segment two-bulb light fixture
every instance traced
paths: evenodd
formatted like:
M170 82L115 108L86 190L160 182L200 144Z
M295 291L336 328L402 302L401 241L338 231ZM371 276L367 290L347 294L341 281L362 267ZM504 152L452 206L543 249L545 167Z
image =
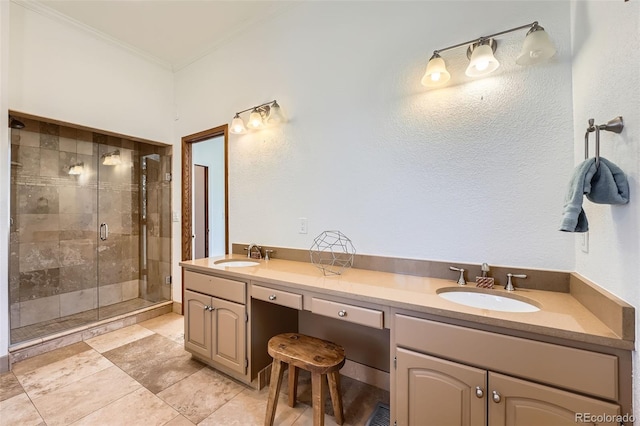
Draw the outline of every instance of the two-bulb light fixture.
M121 151L117 150L115 151L106 153L102 155L102 163L103 165L112 166L120 165L121 163L121 159L120 152Z
M460 47L467 47L467 56L470 60L465 72L468 77L479 77L487 75L496 70L500 65L494 54L497 47L497 42L493 37L524 29L529 28L523 44L522 49L515 62L519 65L532 65L547 60L555 54L556 50L548 35L536 20L535 22L458 44L435 50L427 65L426 71L421 81L422 85L432 88L442 86L450 80L451 76L447 70L445 62L440 53Z
M246 133L248 129L259 129L269 125L280 123L284 121L284 117L280 107L276 100L275 100L237 112L234 117L231 124L231 133L238 134ZM240 114L244 113L250 111L248 122L246 125Z

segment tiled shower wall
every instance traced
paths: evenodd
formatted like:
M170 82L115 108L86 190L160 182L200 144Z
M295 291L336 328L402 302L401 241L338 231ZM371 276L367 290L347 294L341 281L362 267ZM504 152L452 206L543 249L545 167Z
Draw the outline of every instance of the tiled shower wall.
M24 129L11 129L12 152L11 183L10 296L12 330L18 328L83 312L91 312L86 321L99 320L99 307L139 298L157 301L167 299L160 263L170 263L170 253L147 246L146 253L159 252L153 274L143 275L140 255L144 240L141 236L140 198L141 156L153 154L158 169L170 169L169 149L56 124L18 117L26 125ZM158 229L158 245L161 235L170 240L170 234L161 232L163 219L168 222L163 227L170 228L170 210L169 201L162 205L164 198L170 199L168 186L158 180L147 191L148 198L154 198L155 210L166 209L166 216L156 215L147 222L147 229ZM102 165L102 155L119 149L122 163L116 166ZM99 223L108 223L110 237L105 241L98 240ZM82 175L69 175L69 166L79 162L84 164Z

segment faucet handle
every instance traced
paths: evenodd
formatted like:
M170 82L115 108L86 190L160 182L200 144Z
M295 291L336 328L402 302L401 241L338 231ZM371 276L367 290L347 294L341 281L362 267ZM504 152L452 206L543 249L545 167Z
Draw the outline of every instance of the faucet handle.
M452 266L450 266L449 269L453 271L459 272L460 274L457 281L457 284L463 286L461 285L466 285L466 280L465 282L464 275L465 269L463 268L459 268Z
M265 254L264 259L267 261L271 259L272 255L275 251L276 250L269 249L265 249Z
M518 278L523 279L527 278L527 274L517 274L507 273L507 277L508 279L507 283L504 288L508 291L515 291L515 287L514 287L512 282L512 278Z

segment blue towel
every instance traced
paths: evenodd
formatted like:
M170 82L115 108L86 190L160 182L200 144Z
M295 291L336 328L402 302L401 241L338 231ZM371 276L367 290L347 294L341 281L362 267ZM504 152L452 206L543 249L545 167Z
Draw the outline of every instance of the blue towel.
M569 190L566 197L560 230L568 232L585 232L589 229L586 215L582 207L583 198L585 194L590 201L600 204L626 204L629 200L629 188L627 179L623 171L617 166L605 158L600 157L600 165L596 167L595 158L588 159L576 167L569 185Z

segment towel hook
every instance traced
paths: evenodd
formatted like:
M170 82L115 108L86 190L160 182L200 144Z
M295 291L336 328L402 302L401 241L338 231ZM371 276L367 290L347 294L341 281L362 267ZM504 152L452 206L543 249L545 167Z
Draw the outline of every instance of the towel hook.
M600 125L594 125L595 121L593 118L588 120L589 127L587 129L585 135L585 160L589 158L589 133L595 132L596 136L595 151L596 168L599 168L600 156L600 130L604 130L620 134L624 127L623 119L622 116L618 116L604 124Z

